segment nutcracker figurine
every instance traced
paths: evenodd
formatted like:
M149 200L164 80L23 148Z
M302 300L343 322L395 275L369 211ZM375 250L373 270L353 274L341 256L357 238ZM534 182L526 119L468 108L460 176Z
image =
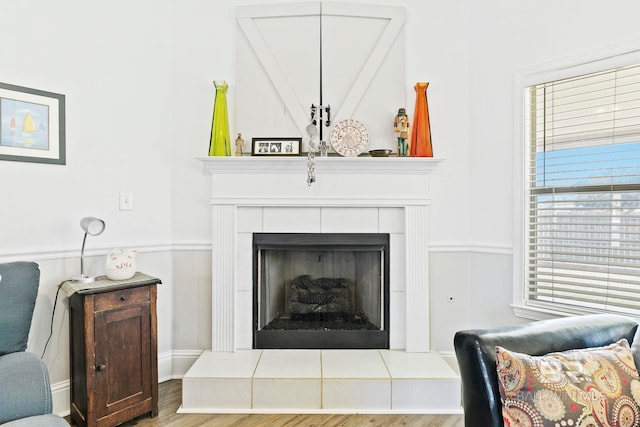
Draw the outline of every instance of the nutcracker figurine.
M398 156L407 156L407 146L406 139L408 138L409 122L409 118L406 112L405 108L399 108L398 113L394 119L394 131L397 135Z

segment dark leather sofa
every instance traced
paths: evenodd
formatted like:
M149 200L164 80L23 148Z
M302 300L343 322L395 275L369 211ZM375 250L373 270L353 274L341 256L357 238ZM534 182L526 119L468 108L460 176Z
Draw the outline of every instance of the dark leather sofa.
M634 320L624 316L609 314L596 314L533 322L514 326L491 329L479 329L459 331L455 334L454 345L462 382L462 397L465 416L465 426L470 427L503 427L503 422L496 366L495 346L498 345L513 351L538 356L553 352L608 345L625 337L631 346L636 366L640 366L640 337L634 339L638 332L638 323Z

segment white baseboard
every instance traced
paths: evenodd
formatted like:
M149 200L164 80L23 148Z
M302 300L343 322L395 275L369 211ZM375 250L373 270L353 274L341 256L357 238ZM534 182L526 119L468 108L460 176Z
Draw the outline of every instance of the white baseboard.
M172 351L166 351L168 352L158 353L158 382L161 383L172 379Z
M172 353L172 379L181 379L186 373L197 359L202 354L203 350L174 350Z
M456 356L454 351L441 351L439 352L438 352L443 358L458 375L459 375L459 367L458 365Z
M70 415L70 380L66 380L51 385L52 396L53 406L53 413L63 417Z

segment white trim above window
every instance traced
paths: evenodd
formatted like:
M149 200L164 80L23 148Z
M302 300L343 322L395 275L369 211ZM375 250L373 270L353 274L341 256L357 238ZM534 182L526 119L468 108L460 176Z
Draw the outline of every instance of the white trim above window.
M516 201L514 220L514 313L519 317L534 319L599 311L614 311L635 315L639 314L640 299L635 303L635 287L640 287L638 238L640 194L640 66L635 69L627 67L640 64L640 43L636 42L552 64L546 64L517 72L515 78L516 133L514 137ZM571 105L585 104L584 98L575 96L575 90L593 99L593 104L584 110L578 110ZM627 90L627 81L633 82L631 101L622 105L620 93ZM596 224L603 216L606 223L614 226L610 230ZM623 210L620 205L625 197L632 209ZM629 223L631 228L622 230L615 222ZM601 90L608 93L606 99L595 96ZM585 156L597 157L597 162L588 162ZM602 251L593 244L601 239ZM598 236L590 230L600 227ZM620 154L627 146L631 151ZM582 211L585 215L586 222L581 220ZM616 72L602 73L613 68ZM566 104L567 99L575 103Z

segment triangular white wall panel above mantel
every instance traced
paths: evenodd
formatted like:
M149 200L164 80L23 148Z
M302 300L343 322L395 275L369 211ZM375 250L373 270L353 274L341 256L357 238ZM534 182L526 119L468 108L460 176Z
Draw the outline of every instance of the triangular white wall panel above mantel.
M243 6L236 9L238 28L236 100L237 110L237 129L245 138L262 137L308 137L305 128L310 121L311 104L331 106L331 122L327 127L324 115L322 134L326 141L333 125L343 119L355 118L364 123L370 134L370 148L396 148L392 122L398 108L405 107L405 74L404 33L405 9L401 7L330 2L309 2L271 5Z

